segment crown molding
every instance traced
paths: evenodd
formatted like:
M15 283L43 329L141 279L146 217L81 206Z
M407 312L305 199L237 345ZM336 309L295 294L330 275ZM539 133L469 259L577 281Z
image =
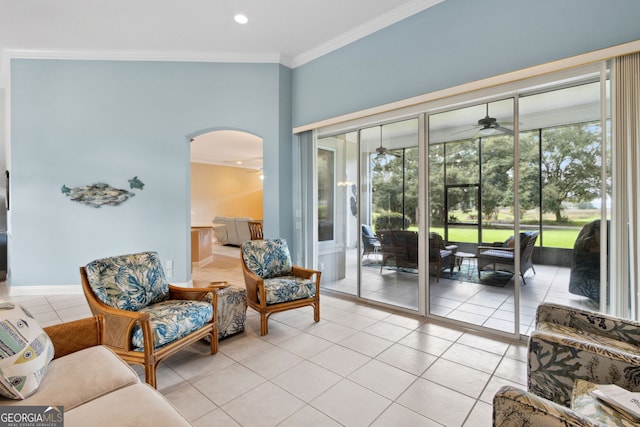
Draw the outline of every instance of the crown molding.
M290 68L296 68L369 35L438 4L446 0L414 0L396 8L385 14L379 17L361 25L316 47L294 57Z
M258 54L201 52L120 51L98 50L43 50L21 49L5 49L2 56L10 59L19 58L44 59L89 60L134 61L156 61L179 62L216 62L239 63L281 63L285 64L292 62L287 56L278 53Z
M48 50L26 49L4 49L0 56L0 88L7 88L10 72L10 59L48 59L73 60L121 61L193 62L230 63L268 63L281 64L291 68L292 61L290 57L279 53L259 54L225 53L195 52L124 51L98 50Z
M359 26L312 49L294 57L290 57L281 53L258 54L225 52L141 51L93 50L48 50L9 48L3 49L0 58L0 87L6 87L9 74L9 64L11 59L49 59L82 60L129 61L199 62L236 63L277 63L293 69L367 36L404 19L440 3L446 0L413 0L379 17Z

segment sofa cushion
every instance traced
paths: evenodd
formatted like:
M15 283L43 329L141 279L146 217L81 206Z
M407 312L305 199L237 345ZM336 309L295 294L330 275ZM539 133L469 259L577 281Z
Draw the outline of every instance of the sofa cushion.
M64 406L65 411L118 389L136 383L140 381L134 370L110 350L103 346L95 346L75 352L54 360L49 365L46 375L41 383L39 390L24 400L19 401L6 399L0 399L0 406L25 405L39 405Z
M292 276L284 276L264 280L264 285L266 296L266 304L272 304L314 297L316 292L315 282L308 279Z
M166 398L147 384L140 383L119 389L102 397L70 410L65 409L64 420L65 427L83 427L90 425L94 427L131 426L141 427L146 426L152 427L167 426L175 427L192 425L187 420Z
M49 337L31 315L19 305L11 302L1 302L0 307L0 394L11 399L24 399L35 392L40 385L50 362L54 355L54 347Z
M167 300L141 308L138 312L145 312L150 314L150 318L151 326L153 330L155 349L185 336L199 329L209 323L213 317L213 308L211 302L188 300ZM133 329L132 344L136 351L142 351L144 347L143 335L141 326L138 323Z
M627 427L638 426L638 424L631 421L632 417L625 414L623 417L623 412L620 412L591 394L598 386L585 380L577 380L574 386L572 395L571 408L580 414L596 422L609 426L614 426Z
M628 342L616 339L612 336L574 328L570 326L549 322L538 322L535 330L570 338L587 343L596 343L604 347L615 349L624 352L634 354L640 354L640 347Z
M156 252L143 252L139 253L112 257L96 260L86 265L87 278L94 293L103 303L115 308L132 311L138 311L145 306L166 300L169 294L168 282L165 277L160 258Z
M514 256L514 253L510 251L503 250L497 249L489 249L491 250L482 251L481 253L483 257L487 257L500 258L506 260L513 260Z
M289 275L292 270L292 263L286 240L279 238L271 239L247 241L242 244L242 255L247 268L256 275L263 279Z

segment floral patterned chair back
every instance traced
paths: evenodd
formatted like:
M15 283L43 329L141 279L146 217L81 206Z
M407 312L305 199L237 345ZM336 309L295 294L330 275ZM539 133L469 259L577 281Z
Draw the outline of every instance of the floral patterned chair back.
M242 246L242 255L245 263L248 269L260 278L265 279L290 275L292 268L292 263L287 243L284 239L280 238L275 239L259 240L252 240L244 242Z
M165 276L159 256L156 252L144 252L140 253L117 256L95 260L85 266L90 287L101 302L109 306L120 309L131 311L137 311L152 304L164 301L169 298L169 286Z

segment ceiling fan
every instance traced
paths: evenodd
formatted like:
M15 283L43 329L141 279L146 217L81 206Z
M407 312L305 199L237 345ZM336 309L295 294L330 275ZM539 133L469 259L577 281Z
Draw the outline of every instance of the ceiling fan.
M380 146L376 148L377 156L376 154L376 159L379 159L386 156L387 155L391 155L397 157L399 157L399 155L395 153L388 151L388 148L387 148L383 146L382 137L382 126L379 126L380 130Z
M493 130L497 130L499 132L510 135L513 135L513 130L502 126L497 120L496 118L489 116L489 105L487 102L486 107L486 116L483 118L478 120L477 126L480 126L474 138L479 135L483 135L485 136L493 134ZM503 122L503 124L508 125L512 123Z
M501 134L513 135L513 130L505 127L502 125L513 125L513 122L498 122L497 119L489 115L489 105L487 102L486 107L486 113L485 117L478 120L476 126L456 133L453 135L464 133L470 130L477 130L471 138L473 139L484 136L484 137L492 135Z

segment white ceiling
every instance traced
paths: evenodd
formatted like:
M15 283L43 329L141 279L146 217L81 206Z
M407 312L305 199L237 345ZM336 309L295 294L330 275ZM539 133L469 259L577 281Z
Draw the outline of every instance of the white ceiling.
M280 62L292 66L301 64L436 4L444 0L189 0L184 2L157 0L0 0L0 49L55 51L79 54L85 51L94 54L171 58L214 60ZM237 24L233 18L236 13L245 14L250 21L244 25Z
M189 0L184 2L156 0L0 0L0 51L2 55L0 66L0 81L6 73L8 57L50 57L82 59L143 59L250 62L274 62L296 67L445 0ZM215 133L196 137L196 144L192 144L192 160L232 166L236 160L261 158L240 167L261 168L262 148L251 135L236 133ZM236 13L246 14L249 21L244 25L237 24L233 18Z
M192 162L253 169L261 169L263 158L263 143L262 139L249 133L229 130L223 130L210 132L199 136L191 140L191 149L190 153Z

